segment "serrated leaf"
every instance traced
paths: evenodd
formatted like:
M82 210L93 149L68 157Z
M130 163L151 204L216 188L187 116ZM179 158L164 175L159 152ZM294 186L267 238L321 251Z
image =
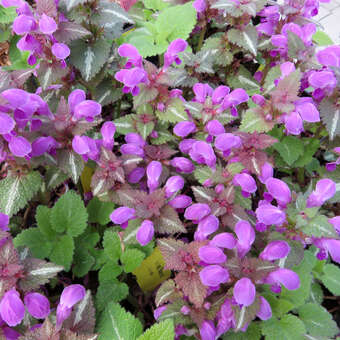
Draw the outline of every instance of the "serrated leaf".
M104 234L103 241L103 243L104 251L106 255L110 260L110 261L115 262L120 258L122 252L120 239L117 233L112 230L106 230Z
M77 6L86 2L88 0L61 0L60 2L65 5L68 11L69 11L73 8Z
M324 271L323 275L321 276L321 280L322 282L330 292L336 296L340 296L340 279L339 281L340 273L340 268L333 264L326 264L324 267L323 271Z
M45 181L46 185L49 190L53 190L54 189L60 185L69 178L69 176L60 170L53 167L52 167L48 169L44 177L45 177Z
M194 174L194 175L197 181L201 184L203 184L207 179L212 178L213 173L211 169L209 167L205 166L199 166L195 169Z
M248 25L245 29L241 30L235 29L231 29L227 32L227 36L230 42L244 48L245 50L250 51L255 57L257 53L257 49L258 35L255 27Z
M37 76L41 86L43 90L45 90L51 85L57 82L61 82L61 78L65 77L66 76L68 72L68 68L62 68L59 64L53 63L52 64L44 61L39 62L39 69L37 69Z
M108 262L103 266L102 266L98 274L98 277L99 281L101 284L105 282L113 282L122 272L123 271L121 266L120 266L116 263L112 262Z
M106 281L100 284L97 291L96 298L96 310L100 312L103 311L110 302L119 302L123 300L127 297L129 293L129 289L128 285L117 280L113 280L109 281Z
M289 57L294 58L298 58L301 51L305 50L305 45L302 39L296 34L289 30L287 31L288 43L288 53Z
M82 199L79 195L77 195L74 191L70 190L61 197L54 206L51 211L51 224L54 230L58 232L66 231L66 233L73 237L75 237L83 233L87 225L88 215Z
M27 246L31 251L34 256L38 258L44 258L49 256L52 249L52 245L45 237L38 228L30 228L24 230L19 234L13 240L15 247L23 246Z
M105 310L100 317L98 323L97 332L100 334L98 340L130 340L135 339L142 334L142 325L138 319L137 319L131 314L123 309L119 304L110 302L107 306Z
M111 46L106 40L100 39L102 40L98 40L93 44L89 44L82 40L77 41L71 44L71 52L70 61L73 65L79 69L85 81L90 81L100 70L107 60L110 53Z
M49 280L57 275L57 273L63 270L63 267L55 264L51 262L47 262L43 260L40 260L32 258L26 258L23 262L25 273L25 277L19 281L19 287L24 291L31 291L37 289L42 285L46 284Z
M133 114L128 114L130 115L126 115L115 120L114 121L115 127L116 125L117 132L124 135L128 133L133 132L135 131L134 124L134 118L137 116Z
M281 77L281 71L279 66L274 66L276 67L271 68L267 74L267 75L264 82L265 93L269 93L270 92L276 87L274 81L275 80Z
M37 209L35 217L38 225L38 227L41 232L48 240L52 241L55 239L56 233L52 226L50 218L51 218L51 209L45 206L40 205Z
M337 237L337 234L332 224L328 222L328 218L326 216L322 215L318 215L311 219L306 226L302 227L301 230L306 234L310 236L318 237L335 238Z
M136 125L138 133L139 133L145 141L147 138L151 133L154 129L155 124L153 123L155 122L151 122L144 124L146 123L137 122L137 125Z
M168 122L175 123L188 120L188 118L187 114L185 110L185 107L182 101L178 98L175 98L171 99L165 111L163 112L157 112L158 118L164 121Z
M260 340L261 338L261 334L260 323L258 322L254 322L253 320L245 332L241 331L236 333L230 332L228 332L224 335L222 337L223 340Z
M1 5L0 6L0 24L8 24L12 23L17 16L16 9L15 7L8 7L6 8Z
M138 337L137 340L153 340L157 339L166 340L173 340L175 337L175 331L173 321L169 319L162 322L155 324L144 332L144 334Z
M321 102L319 106L320 116L322 121L325 125L329 135L330 140L332 140L337 136L340 134L340 109L330 100L326 98Z
M304 152L304 148L303 144L301 140L295 137L291 136L285 136L279 143L275 143L273 146L274 149L279 152L280 155L287 164L291 166L303 153Z
M161 216L156 219L155 224L156 231L163 234L173 234L177 232L186 232L186 230L183 224L179 218L178 213L169 205L165 205L161 210Z
M144 253L136 249L130 249L128 248L122 253L120 257L120 261L121 261L125 272L128 273L132 272L135 269L140 266L145 257Z
M91 32L86 29L82 26L76 23L68 21L63 21L58 24L58 30L54 33L54 37L59 41L61 42L68 43L74 40L80 39L85 37L91 35Z
M302 306L298 309L299 317L304 323L307 329L308 334L315 336L322 336L332 338L337 334L338 334L339 330L337 326L330 313L324 308L317 304L309 303Z
M238 71L236 75L228 78L228 85L229 83L232 88L242 88L247 91L247 92L250 96L256 93L259 93L260 88L260 84L256 81L250 72L243 66L241 66Z
M156 306L159 306L169 301L171 297L175 291L175 282L172 280L168 280L163 283L162 284L157 291L155 300Z
M105 225L110 222L110 215L114 209L115 205L111 202L103 202L98 199L98 198L94 197L89 203L87 206L87 210L89 215L89 222L92 223L98 223L102 225Z
M74 152L73 151L63 150L58 156L58 162L60 169L66 173L66 174L70 176L75 184L77 183L84 168L84 161L82 157Z
M26 206L26 205L40 189L42 182L41 176L39 172L33 171L26 175L12 176L10 174L4 179L0 181L0 211L10 217Z
M274 125L272 121L266 121L260 111L262 109L258 108L251 108L246 111L243 116L242 119L240 127L240 131L252 133L255 132L267 132L271 130Z
M69 271L70 269L73 257L74 247L74 243L73 238L69 235L64 235L60 237L56 243L54 243L53 248L49 257L54 263L61 265L65 268L65 271Z
M91 269L93 266L95 262L95 258L91 255L87 249L84 249L76 247L75 250L73 258L73 262L72 271L74 275L78 277L82 277L86 275Z
M103 106L110 104L115 102L121 98L123 94L121 90L122 89L115 88L113 87L112 80L108 79L103 80L98 86L97 85L93 92L93 99Z
M302 340L306 338L302 335L306 333L306 329L302 321L297 317L291 314L287 314L279 320L273 317L269 320L265 321L261 323L262 333L265 337L266 340L273 340L271 339L280 340Z

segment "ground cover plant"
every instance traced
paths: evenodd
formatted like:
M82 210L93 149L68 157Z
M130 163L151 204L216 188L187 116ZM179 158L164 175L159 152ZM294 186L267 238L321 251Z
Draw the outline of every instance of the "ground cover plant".
M0 13L0 176L0 338L27 340L57 339L102 340L239 339L260 340L339 339L340 281L340 50L313 20L319 10L319 0L272 1L268 0L197 0L193 2L173 0L123 0L119 3L107 0L1 0Z

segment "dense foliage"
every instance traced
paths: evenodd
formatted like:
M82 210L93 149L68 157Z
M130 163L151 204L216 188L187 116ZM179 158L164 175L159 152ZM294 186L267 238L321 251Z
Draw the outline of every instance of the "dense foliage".
M122 0L119 4L109 0L2 0L0 8L0 42L7 51L0 72L0 337L7 339L35 340L50 339L109 340L234 339L265 340L336 339L340 332L338 328L340 284L340 92L340 49L313 21L322 0L196 0L192 2L173 0Z

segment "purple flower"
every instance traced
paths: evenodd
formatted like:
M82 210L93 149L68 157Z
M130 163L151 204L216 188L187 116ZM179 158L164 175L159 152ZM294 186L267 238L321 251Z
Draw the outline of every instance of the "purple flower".
M260 253L259 257L263 260L270 261L274 261L278 259L284 258L288 255L290 251L290 247L287 242L279 240L275 240L277 241L273 241L266 246L264 250Z
M24 298L24 302L27 309L30 314L34 317L38 319L43 319L49 315L50 311L50 304L48 299L44 296L38 293L28 293Z
M197 140L195 139L183 139L179 144L179 150L183 153L184 153L188 154L192 147L195 142L196 144Z
M333 46L329 46L321 51L317 52L316 56L319 63L325 66L329 66L340 67L340 47L339 45L335 45Z
M204 12L207 6L206 5L206 1L204 0L195 0L193 4L193 7L196 9L197 13L201 13Z
M255 286L249 278L245 277L237 281L233 289L233 295L236 301L240 306L244 306L247 307L253 304L254 300L255 300L256 292Z
M135 133L128 133L127 135L126 133L125 139L126 143L130 144L134 144L138 146L143 148L146 144L145 140L139 134Z
M57 29L57 25L54 19L50 17L43 13L39 21L39 28L42 33L47 34L49 35L54 33Z
M177 65L181 64L181 59L178 57L178 53L182 52L186 49L188 45L186 41L182 39L176 39L170 43L166 52L164 55L164 68L167 69L174 61Z
M102 126L100 131L103 137L103 145L106 149L110 150L113 148L114 144L114 136L116 129L116 127L114 123L110 121L106 121Z
M273 172L274 174L273 167L267 162L265 162L262 167L261 170L261 174L262 175L258 176L258 180L259 179L261 183L265 184L265 183L269 178L273 177Z
M111 221L116 224L123 225L125 226L129 220L134 218L135 216L135 209L133 209L126 207L119 207L112 212L110 216Z
M208 246L202 246L199 250L199 256L202 261L208 264L218 264L226 262L227 258L226 256L220 248L210 245L206 245Z
M242 144L242 142L239 136L236 136L230 133L222 133L217 136L215 140L215 147L219 150L223 152L229 151L233 148L239 148Z
M307 200L307 207L309 208L314 207L318 207L324 204L324 202L331 198L335 195L336 191L336 185L332 180L328 179L322 179L317 182L315 190L310 194Z
M19 89L9 89L7 90L6 90L1 93L2 97L6 99L9 103L9 104L15 108L25 105L29 100L29 95L26 91Z
M214 246L223 248L232 249L236 246L237 242L233 235L231 233L223 232L225 233L220 233L215 236L214 237L210 242L209 244Z
M216 330L212 321L210 320L208 321L204 320L201 325L199 331L200 331L200 335L202 340L215 340L216 338Z
M11 118L8 114L0 112L0 134L2 135L10 133L14 128L15 126L15 122L12 117Z
M323 260L327 258L328 252L334 262L340 263L340 240L334 239L327 239L323 238L325 239L319 239L314 241L314 244L321 250L317 255L317 257L321 260Z
M122 154L135 155L142 157L144 157L144 149L138 145L131 143L127 143L129 144L125 144L121 145L120 150L120 151Z
M285 212L281 210L281 209L270 204L266 203L259 206L255 211L258 222L262 223L266 225L274 225L279 226L283 224L286 220L286 216Z
M70 54L70 50L68 46L66 44L60 43L54 43L51 49L54 56L58 59L63 60L67 58Z
M231 109L231 114L234 116L238 116L238 113L236 107L238 105L249 100L249 97L245 90L240 88L237 88L225 97L221 105L221 110Z
M57 313L56 311L57 321L56 323L58 329L60 327L64 320L68 318L72 310L72 307L84 298L86 293L85 289L82 285L78 284L74 284L65 288L62 293L60 299L60 301L57 307Z
M189 152L190 157L199 164L205 164L209 166L211 168L215 168L216 162L216 158L215 154L211 145L203 141L198 141L192 145L192 147Z
M209 206L207 204L203 203L196 203L187 208L186 209L184 215L185 218L189 220L200 221L206 216L210 214L211 210Z
M167 307L168 306L165 305L161 306L155 309L154 312L154 317L157 321L158 319L161 315L167 308Z
M125 69L118 71L115 75L115 79L124 84L123 91L125 93L130 93L134 96L138 95L140 90L139 89L138 84L142 83L146 83L148 82L148 78L147 74L145 70L139 67L134 67L136 68L129 69Z
M86 155L90 150L86 136L74 136L73 140L72 141L72 147L75 152L81 155Z
M25 308L23 303L20 298L19 293L13 288L5 293L2 298L0 304L0 316L9 326L13 327L21 323L24 317L25 313Z
M229 279L229 275L228 270L218 265L211 265L204 267L199 273L201 281L205 286L212 287L217 287L219 284L227 282Z
M118 53L120 56L128 58L128 60L126 64L125 63L125 68L129 69L133 66L140 67L142 67L142 57L139 53L137 49L137 48L130 44L122 44L118 49Z
M9 222L9 216L0 212L0 229L4 231L8 231L9 230L8 226Z
M195 167L193 163L188 159L183 157L176 157L172 159L170 163L171 166L175 167L177 172L190 173L191 173L194 171Z
M282 284L286 289L291 290L295 290L299 288L300 286L300 281L299 277L296 273L291 270L285 268L281 268L279 269L274 271L269 274L265 280L265 283L272 284L272 290L276 292L280 292L281 288L280 289L280 284Z
M237 186L241 186L242 192L242 193L245 197L249 197L251 193L254 193L257 189L256 183L253 177L250 175L246 173L239 173L241 174L236 174L233 179L233 184Z
M196 130L196 126L195 123L188 121L183 121L176 124L173 130L175 135L176 135L183 138L190 134Z
M264 297L260 296L260 308L257 312L256 314L260 319L264 321L270 319L272 316L272 312L271 307L267 300Z
M144 246L148 244L152 239L154 235L154 226L152 221L148 220L144 220L138 230L136 236L136 238L140 245Z
M241 258L245 256L245 254L249 251L251 246L255 240L255 234L254 230L248 221L242 220L235 225L235 233L237 236L238 240L236 245L238 252L238 254Z
M205 237L213 233L218 229L219 225L219 220L216 216L212 215L208 215L201 220L200 221L197 227L197 231L203 235Z
M335 217L328 219L328 222L332 224L334 228L337 232L339 235L340 233L340 216L335 216ZM1 225L0 223L0 227L1 229Z
M184 181L183 177L179 176L172 176L166 181L165 186L165 193L167 198L169 198L174 194L179 191L184 187Z
M84 117L87 121L92 122L96 116L100 115L102 110L102 108L100 104L95 101L91 100L86 100L82 101L74 107L74 118L78 120Z
M55 140L53 137L49 136L47 137L38 137L32 144L32 156L35 157L40 156L46 152L50 153L51 154L55 154L56 149L59 145Z
M72 91L69 96L68 99L68 104L70 108L71 112L74 112L75 107L82 102L86 100L86 95L84 91L80 89L75 89L77 90Z
M209 134L209 135L213 136L217 136L222 134L225 133L225 130L223 125L217 120L211 120L206 124L205 129Z
M141 167L137 167L130 172L128 176L128 181L131 183L135 183L133 184L139 183L141 179L142 179L145 174L145 169Z
M192 199L190 196L184 195L178 195L170 201L167 203L170 205L174 208L177 209L183 209L187 207L192 204Z
M291 193L289 188L287 184L284 182L278 179L274 178L269 178L265 183L265 184L270 195L274 198L275 198L279 205L285 207L291 200Z
M148 187L150 190L151 193L153 191L158 187L159 183L159 179L161 175L162 171L162 166L160 162L156 161L153 161L149 163L146 170L147 178L147 183Z
M23 35L30 32L35 29L37 25L35 20L34 17L23 14L21 15L20 15L14 20L13 25L13 30L16 34L21 35Z
M21 136L17 137L11 137L11 138L8 145L10 150L12 154L18 157L23 157L28 156L28 155L32 150L31 144L23 137Z

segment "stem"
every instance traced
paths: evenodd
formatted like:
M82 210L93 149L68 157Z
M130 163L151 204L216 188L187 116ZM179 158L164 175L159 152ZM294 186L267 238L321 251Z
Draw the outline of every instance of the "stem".
M207 28L206 24L202 29L200 33L199 40L197 48L197 51L195 52L199 52L201 50L203 43L205 35Z
M303 186L305 182L305 175L304 168L302 167L300 168L298 168L297 171L297 178L300 185Z

